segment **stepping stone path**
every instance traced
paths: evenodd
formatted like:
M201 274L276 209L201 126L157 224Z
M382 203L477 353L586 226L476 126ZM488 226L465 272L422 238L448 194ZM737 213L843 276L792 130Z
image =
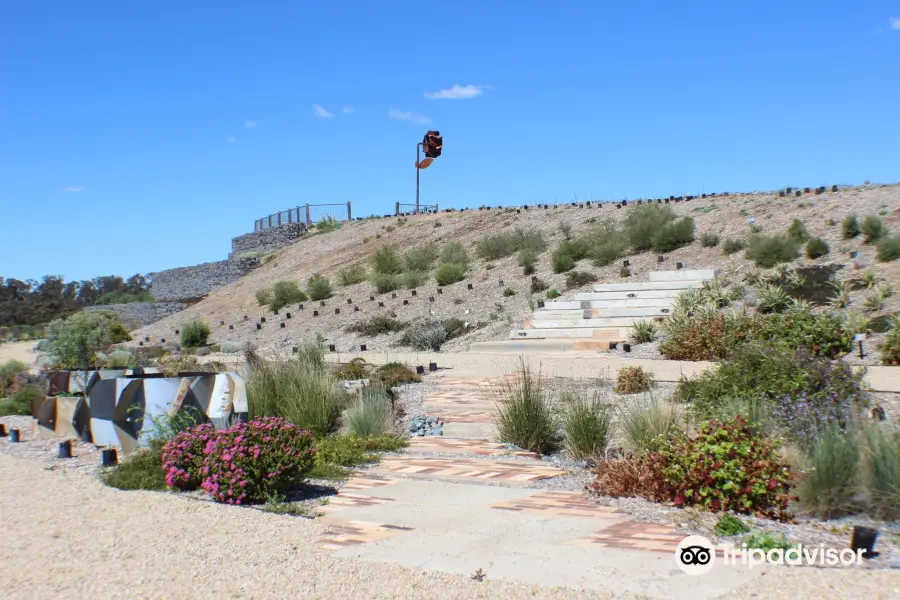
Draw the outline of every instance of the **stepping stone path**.
M411 437L409 447L397 455L385 457L370 470L351 479L321 510L321 520L327 527L318 544L340 556L469 574L481 568L489 577L543 585L562 585L647 594L654 597L688 594L692 599L716 596L724 590L721 576L672 578L677 544L686 536L663 524L635 522L624 510L602 506L581 491L547 489L547 484L568 472L541 460L539 455L494 441L482 433L492 426L497 387L503 379L466 378L431 375L437 387L426 396L422 411L446 421L444 437ZM722 566L729 589L746 579Z

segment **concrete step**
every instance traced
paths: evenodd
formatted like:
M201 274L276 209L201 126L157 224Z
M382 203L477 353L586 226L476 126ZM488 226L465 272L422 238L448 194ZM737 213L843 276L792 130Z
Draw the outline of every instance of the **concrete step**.
M629 307L623 308L590 308L585 310L581 309L553 310L539 309L533 313L533 319L549 319L594 318L635 317L652 317L659 316L664 317L671 313L672 308L666 307L653 307L649 308Z
M685 289L676 289L674 290L641 290L588 292L576 293L573 297L574 301L613 301L646 300L650 299L657 300L667 300L672 301L678 297Z
M617 317L585 319L575 318L568 318L546 319L536 317L525 321L525 329L547 329L570 328L588 328L592 329L603 328L629 328L633 325L635 321L646 320L653 320L654 317ZM655 319L662 320L662 317L655 317Z
M704 269L702 270L687 270L665 271L654 271L649 273L648 277L651 282L678 281L697 281L710 280L715 278L715 272L711 269Z
M656 309L669 308L674 306L675 297L669 298L629 298L602 300L593 300L555 301L545 302L544 308L539 310L547 310L551 311L560 310L583 310L587 308L594 309L658 308Z
M503 341L493 341L472 343L469 352L497 354L526 354L532 352L538 353L584 351L608 352L608 341L598 341L587 339L575 339L571 340L561 339L531 339L515 340L511 339ZM445 427L445 435L450 435L446 432L448 423Z
M684 281L660 281L656 282L652 281L627 283L601 284L594 284L592 289L596 292L644 292L652 290L681 290L702 287L702 281L696 280L686 280Z
M631 332L631 327L558 327L556 328L528 329L514 330L510 332L510 339L590 339L600 341L614 341L627 340Z

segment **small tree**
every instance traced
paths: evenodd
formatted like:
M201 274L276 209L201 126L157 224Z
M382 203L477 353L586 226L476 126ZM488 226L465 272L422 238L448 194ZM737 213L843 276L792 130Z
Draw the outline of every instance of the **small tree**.
M78 368L93 367L96 363L98 354L113 344L129 340L130 336L116 314L108 311L92 311L76 313L67 318L54 321L47 328L47 345L49 352L55 359L55 365L64 368Z
M204 322L196 320L189 323L182 328L181 335L181 345L187 348L194 348L206 345L210 330L209 326Z

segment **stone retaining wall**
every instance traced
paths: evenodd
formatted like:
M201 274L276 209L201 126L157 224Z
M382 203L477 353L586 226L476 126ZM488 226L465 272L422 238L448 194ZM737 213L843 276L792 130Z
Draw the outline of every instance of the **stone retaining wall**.
M184 309L188 305L177 302L135 302L137 303L116 304L86 307L84 311L91 311L104 310L116 313L129 330L133 330L146 326Z
M256 259L240 259L213 262L187 267L182 267L159 272L154 272L150 274L152 278L151 293L156 300L182 300L199 298L206 295L214 288L232 283L258 266L260 262Z
M234 258L250 252L268 252L291 244L307 233L306 225L302 223L290 223L260 231L252 232L232 239L232 251L228 258Z

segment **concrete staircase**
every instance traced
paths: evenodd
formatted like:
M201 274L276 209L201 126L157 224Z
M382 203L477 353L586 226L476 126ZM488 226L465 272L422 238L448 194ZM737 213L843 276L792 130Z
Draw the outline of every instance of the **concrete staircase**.
M607 350L610 342L623 342L628 340L634 322L640 320L663 320L670 312L678 295L687 289L698 288L715 277L714 270L678 270L650 272L649 281L611 284L594 284L592 292L574 294L573 300L551 301L544 302L524 324L524 328L510 332L510 342L486 342L472 345L472 351L519 351L531 349L549 351L580 350Z

